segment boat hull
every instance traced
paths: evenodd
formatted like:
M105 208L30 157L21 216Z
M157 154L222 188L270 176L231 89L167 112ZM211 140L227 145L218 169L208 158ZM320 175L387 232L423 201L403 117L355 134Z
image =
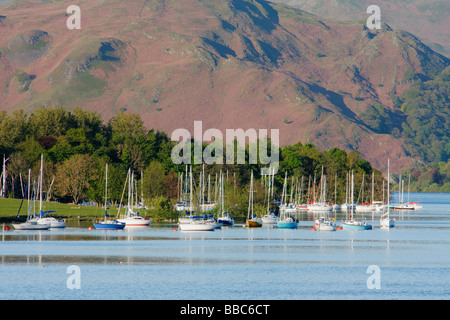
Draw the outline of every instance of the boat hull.
M262 227L263 223L262 220L258 219L253 219L255 220L247 220L246 222L246 226L250 228L255 228Z
M271 225L275 225L279 221L279 217L272 213L273 214L268 214L264 216L263 216L261 220L262 220L263 224Z
M276 225L278 221L278 219L276 218L262 218L263 224L268 225Z
M314 226L317 231L336 231L336 226L335 219L322 218L315 220Z
M47 230L50 228L50 224L39 223L35 222L25 222L23 223L14 223L12 224L15 230Z
M387 228L391 228L395 227L395 220L393 219L380 219L380 223L381 227Z
M296 222L288 222L281 221L277 222L277 228L290 229L296 229L298 226Z
M343 229L350 230L372 230L372 226L367 224L358 224L351 222L349 223L345 223L345 222L341 225Z
M226 218L227 219L223 219L219 218L218 221L220 223L222 223L222 226L225 227L233 226L234 225L234 221Z
M192 221L188 223L180 223L179 226L181 231L214 231L216 228L216 223L212 223L200 222Z
M316 230L319 231L336 231L336 226L334 225L323 224L319 224L316 226Z
M148 220L141 217L137 218L130 218L118 219L119 222L124 223L125 223L125 227L145 227L149 226L151 221L148 218Z
M66 227L66 223L65 221L61 219L57 219L52 217L46 217L42 218L39 218L34 220L35 222L39 224L50 225L50 228L64 228Z
M99 222L101 223L94 223L94 227L97 229L108 230L115 230L122 229L125 227L125 223L118 222L116 223L111 223L109 222L105 223Z

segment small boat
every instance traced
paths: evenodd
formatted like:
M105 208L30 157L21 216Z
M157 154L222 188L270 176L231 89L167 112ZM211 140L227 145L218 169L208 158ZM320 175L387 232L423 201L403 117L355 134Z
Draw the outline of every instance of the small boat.
M204 183L204 173L202 173L201 176L199 188L199 196L197 200L197 205L194 214L187 215L187 211L185 216L179 216L179 227L181 231L214 231L217 226L217 222L215 218L213 219L208 218L208 216L203 213L201 216L196 214L201 205L200 201L203 201L202 187ZM192 192L192 168L191 166L191 178L190 176L191 184L191 194Z
M126 181L125 182L125 186L128 180L128 201L127 210L125 216L117 220L118 222L125 223L125 227L146 227L150 225L150 219L148 218L140 217L139 212L135 212L134 209L136 207L133 203L134 183L134 176L129 168L127 175ZM136 203L137 201L137 193L136 195Z
M125 223L117 221L118 220L108 220L107 217L110 217L107 212L107 182L108 164L106 164L106 168L105 183L106 187L105 188L105 213L104 215L105 217L103 221L95 222L94 225L95 229L108 230L113 230L122 229L125 227Z
M271 180L269 176L268 183L267 196L267 214L264 215L261 219L261 220L264 226L265 225L271 226L276 225L279 219L279 217L272 211L270 211L271 191L271 186L273 190L273 174Z
M263 221L255 215L253 218L249 219L246 220L246 223L247 227L251 228L255 228L262 227L263 223Z
M215 225L215 229L219 229L223 226L222 222L219 222L214 215L210 214L206 216L207 221L209 221Z
M126 227L146 227L150 225L151 221L149 218L144 218L138 215L130 215L125 218L119 219L118 218L118 222L125 223Z
M298 226L297 220L294 217L290 216L286 216L277 222L277 226L278 228L291 229L296 229Z
M270 212L262 217L261 219L264 225L276 225L279 220L279 218L274 212Z
M278 228L282 228L293 229L298 227L297 222L297 220L293 217L289 215L288 214L292 211L287 211L288 207L289 208L287 204L283 204L279 206L280 214L280 220L277 221L277 226ZM286 171L285 177L282 196L281 203L286 203L287 195L287 173Z
M34 213L34 217L31 216L32 207L28 206L27 217L26 222L19 222L17 221L23 203L24 197L22 199L16 219L12 224L15 230L48 230L51 226L51 222L55 221L58 222L55 218L43 218L37 217ZM40 215L43 215L42 208L42 185L43 163L43 155L41 155L41 167L38 180L38 186L40 194ZM28 185L26 186L25 194L28 188L28 200L30 201L30 190L28 187L31 185L31 170L30 168L29 173ZM33 198L36 199L36 193L38 192L34 192ZM65 221L63 221L63 227L65 227Z
M315 220L314 226L317 231L336 231L336 226L335 219L331 219L327 217L322 217L320 218Z
M219 208L218 215L217 221L218 219L218 227L232 227L234 224L234 220L232 216L227 212L225 212L226 208L225 207L225 201L224 182L224 178L222 172L223 171L220 171L219 180L219 200L218 204Z
M36 221L26 221L26 222L19 223L21 222L13 222L12 224L15 230L47 230L50 228L50 224L40 223L39 223Z
M391 218L388 216L383 215L380 219L380 226L386 228L391 228L395 227L395 220Z
M308 205L307 210L309 212L330 212L334 209L333 208L332 206L327 204L326 195L327 186L326 181L326 177L324 174L324 169L322 165L322 170L320 182L319 193L319 201Z
M221 222L223 227L230 227L234 225L234 220L232 216L226 212L221 216L220 216L218 220L220 224Z
M325 215L315 220L314 226L317 231L334 231L336 230L336 226L335 219L330 219L328 215L328 212L332 210L329 209L325 211ZM321 182L323 179L323 183L321 185L321 192L322 196L320 205L325 205L326 207L325 200L325 196L324 196L326 188L326 176L323 176L323 166L322 168L322 177ZM335 195L336 193L337 176L335 179ZM328 207L334 210L334 206L330 206ZM335 196L335 204L336 202L336 194Z
M249 195L249 201L248 214L246 222L246 226L250 228L261 227L262 227L263 223L262 219L261 219L256 215L253 212L253 170L251 174L251 179Z
M211 220L208 220L202 217L197 217L193 216L189 218L184 218L181 222L180 220L179 226L181 231L214 231L216 228L216 222Z
M66 223L65 220L61 219L57 219L53 217L40 217L42 218L38 218L32 219L32 221L36 221L39 224L49 224L50 226L50 228L64 228L66 227Z
M345 220L341 225L343 229L354 230L372 230L372 225L368 224L366 221L352 220Z
M120 222L116 220L103 220L105 221L101 221L94 223L95 230L96 229L111 230L124 229L125 227L125 223Z
M352 230L372 230L372 226L365 221L357 220L354 219L354 213L353 215L354 208L353 206L350 214L347 220L342 223L341 226L343 229ZM352 170L351 183L351 203L355 203L353 202L354 186L354 177L353 172Z
M389 208L392 208L394 210L416 210L416 206L414 206L408 203L400 203L402 204L395 205Z

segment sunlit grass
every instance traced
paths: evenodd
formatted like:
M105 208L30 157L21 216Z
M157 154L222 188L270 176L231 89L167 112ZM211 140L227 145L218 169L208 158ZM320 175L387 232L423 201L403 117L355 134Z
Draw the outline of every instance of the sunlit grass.
M72 219L101 220L104 216L104 207L98 207L86 206L43 201L42 211L56 211L49 214L51 216L57 218ZM19 211L21 200L19 199L11 199L8 198L4 199L0 199L0 222L5 223L10 223L15 219ZM24 200L20 211L19 218L21 221L25 221L27 216L27 211L28 205L27 200ZM107 214L117 216L118 208L109 208ZM32 212L39 213L39 202L36 200ZM147 216L148 214L145 210L141 211L141 216ZM119 213L123 215L126 211L122 208Z

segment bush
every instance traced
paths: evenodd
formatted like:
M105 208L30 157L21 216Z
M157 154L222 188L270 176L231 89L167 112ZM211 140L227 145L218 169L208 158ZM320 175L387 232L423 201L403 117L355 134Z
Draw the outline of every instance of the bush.
M152 209L148 210L152 218L153 219L157 221L166 220L172 220L177 218L178 216L178 212L174 210L172 202L170 198L163 196L157 196L150 201L150 206L151 204Z

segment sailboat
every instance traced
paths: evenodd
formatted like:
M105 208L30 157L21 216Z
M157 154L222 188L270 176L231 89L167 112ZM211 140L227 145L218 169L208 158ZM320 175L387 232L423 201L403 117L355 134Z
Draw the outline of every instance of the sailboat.
M188 186L188 168L186 164L186 173L185 175L181 174L180 181L180 200L175 204L174 209L179 212L181 216L184 213L190 213L194 211L194 208L192 204L192 200L193 199L189 200L186 199Z
M322 165L322 172L320 181L319 194L319 201L313 203L307 206L309 207L306 209L310 212L328 212L333 210L332 206L328 205L326 202L326 195L325 197L326 191L326 178L323 173L324 169ZM314 179L314 183L315 185L315 181Z
M339 211L341 210L341 206L337 203L337 173L335 176L335 200L333 205L332 206L332 211L337 212L335 211Z
M283 228L294 229L298 227L297 220L286 212L287 206L286 207L287 189L287 172L286 172L284 184L283 189L282 202L280 206L280 219L277 223L277 227L279 228Z
M18 219L23 202L23 198L18 211L16 219L12 224L15 230L47 230L51 227L49 223L38 223L38 221L34 219L31 219L31 214L32 208L29 204L30 200L30 187L29 189L30 184L31 170L29 172L29 179L28 184L26 188L27 191L28 189L28 203L27 218L26 222L18 222Z
M315 224L315 229L319 231L334 231L336 230L336 226L335 219L330 219L327 212L331 211L329 206L326 205L326 199L325 195L326 191L326 176L324 176L323 171L323 165L322 168L322 173L320 187L320 200L318 205L320 206L324 206L328 208L327 210L321 210L326 214L322 216L315 220L314 226Z
M365 182L364 176L364 172L363 174L363 178L362 182L361 191L362 203L358 205L356 205L356 212L372 212L376 210L376 206L374 203L374 172L372 172L372 202L370 203L364 203L364 180Z
M389 158L388 160L388 173L387 178L388 182L387 191L387 195L388 201L387 210L380 218L380 223L381 227L387 228L391 228L395 226L395 220L391 218L390 217L390 207L389 209L390 197L389 181L390 176L389 165Z
M274 225L278 223L279 217L272 211L270 211L271 191L271 186L273 191L274 175L272 170L272 178L269 177L268 181L267 200L267 214L264 215L261 219L263 223L263 225Z
M341 225L343 229L354 230L371 230L372 226L365 221L361 220L355 220L354 217L354 208L352 205L351 212L351 213L347 220L342 223ZM353 172L352 170L351 183L351 204L353 204L354 184L354 177Z
M66 222L62 219L57 219L53 217L45 217L45 214L54 212L56 211L42 211L43 194L42 190L43 178L43 154L41 154L41 165L39 177L38 181L39 197L39 215L33 217L26 221L32 224L30 226L32 229L35 224L42 225L44 230L48 226L48 228L62 228L66 227ZM21 229L26 228L24 224ZM31 174L29 170L29 176ZM15 225L15 229L17 229L16 227ZM16 226L19 227L21 226Z
M33 220L40 224L50 224L50 228L62 228L66 227L66 222L62 219L57 219L53 217L45 216L45 214L54 212L56 211L42 211L43 191L42 191L43 169L43 154L41 154L41 170L40 168L41 175L40 173L39 188L40 199L39 201L40 205L39 216L38 216L31 220Z
M223 177L222 172L220 172L219 185L219 210L218 223L222 225L224 227L232 227L234 224L234 220L232 216L227 212L225 211L224 190L224 186L223 188L224 181Z
M128 179L128 202L126 214L125 218L118 219L118 222L125 223L125 227L147 227L150 223L150 219L140 216L139 213L134 211L133 199L134 181L134 176L129 168L127 177ZM137 199L137 193L136 196Z
M249 201L248 214L246 222L246 226L251 228L258 227L262 227L263 223L263 222L258 216L254 214L253 203L253 170L251 173L251 179L249 195Z
M190 214L189 216L179 217L179 226L181 231L214 231L216 227L217 223L215 220L206 219L208 218L205 215L199 216L196 215L197 211L200 207L200 202L203 195L203 192L202 192L204 180L203 174L201 174L199 188L199 195L197 201L197 205L195 209L194 215ZM192 170L191 172L191 193L192 191Z
M409 175L408 187L408 201L404 203L403 196L404 183L400 175L399 188L399 204L395 205L394 204L391 208L395 210L418 210L423 208L420 204L419 206L420 201L414 202L410 202L409 199L410 180L410 176Z
M108 169L108 164L106 164L105 186L105 208L104 206L105 212L105 217L103 221L95 222L93 226L97 229L103 229L107 230L116 229L122 229L125 227L125 223L120 222L116 220L109 220L106 218L110 216L108 215L107 210L107 189Z
M351 205L350 200L350 191L349 193L350 185L350 172L347 172L346 183L346 194L345 201L342 205L341 207L341 211L347 212L352 210L352 208L356 208L355 207L353 203Z

